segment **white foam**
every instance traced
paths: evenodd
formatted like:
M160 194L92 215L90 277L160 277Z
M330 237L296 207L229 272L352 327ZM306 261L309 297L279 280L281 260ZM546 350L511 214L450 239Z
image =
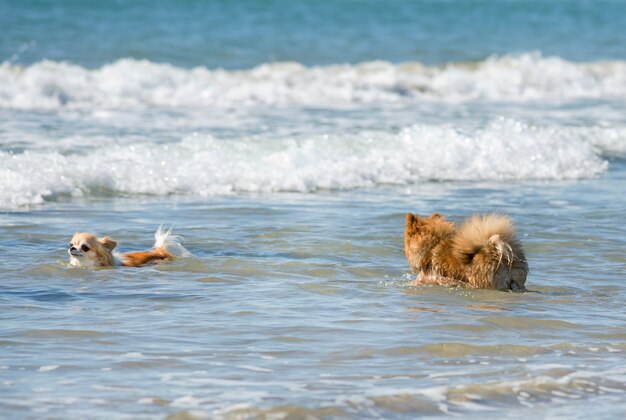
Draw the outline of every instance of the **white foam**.
M380 61L351 65L335 65L323 67L307 67L291 62L264 64L248 70L231 71L201 67L189 69L142 60L123 59L96 69L89 69L64 62L42 61L25 67L6 62L0 65L0 108L19 109L55 109L60 108L105 109L145 107L202 107L206 106L227 107L263 104L304 104L311 105L389 101L403 101L417 99L462 101L483 99L512 101L545 100L559 101L575 98L623 98L626 94L626 61L579 63L567 61L557 57L543 57L537 52L491 58L475 63L455 63L437 67L428 67L418 63L396 64Z
M136 402L139 404L146 405L153 404L155 401L155 399L151 397L143 397L145 398L141 398Z
M258 372L273 372L273 370L271 369L263 368L251 365L239 365L235 367L242 369Z
M176 399L171 403L170 404L171 407L196 407L200 406L203 402L203 400L195 397L191 395L186 395Z
M131 352L123 354L122 353L121 357L128 358L142 358L144 357L142 353L138 352Z
M59 365L44 365L46 366L42 366L37 370L40 372L47 372L55 370L59 368L61 366Z
M0 207L9 208L41 203L58 195L83 196L105 190L123 194L188 194L204 196L248 192L313 192L323 189L347 189L380 186L385 184L404 185L432 180L475 181L583 179L596 176L607 169L608 163L601 159L594 144L600 138L614 135L613 129L595 129L593 138L589 138L589 129L561 126L539 127L508 119L496 119L481 129L463 130L442 126L416 125L404 128L395 133L375 132L300 138L257 138L221 139L196 135L170 144L139 143L132 145L97 146L84 152L30 151L19 153L0 152Z
M626 128L618 127L607 129L596 127L590 127L586 129L585 137L603 154L610 156L626 157Z

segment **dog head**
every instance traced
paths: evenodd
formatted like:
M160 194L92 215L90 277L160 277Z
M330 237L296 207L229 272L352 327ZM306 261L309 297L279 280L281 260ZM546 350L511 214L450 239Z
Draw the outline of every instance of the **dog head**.
M80 267L105 267L114 265L114 259L112 251L118 244L109 237L99 238L90 233L76 233L72 238L70 242L68 251L70 258L70 265Z
M454 223L447 220L438 213L433 213L427 217L421 217L417 214L407 213L406 218L404 240L404 250L410 265L414 271L427 270L431 262L431 251L439 242L453 234L455 229Z

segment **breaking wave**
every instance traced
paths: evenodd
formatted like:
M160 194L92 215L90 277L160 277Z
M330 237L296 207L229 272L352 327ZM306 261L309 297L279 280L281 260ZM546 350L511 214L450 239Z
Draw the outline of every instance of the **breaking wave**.
M292 62L264 64L248 70L228 70L199 67L188 69L143 60L123 59L96 69L90 69L65 62L43 61L25 67L6 62L0 65L0 109L56 109L65 107L77 109L163 107L227 107L253 105L321 105L403 101L419 99L453 101L490 100L515 101L557 101L585 98L624 98L626 94L626 61L575 63L556 57L543 57L538 52L490 58L476 63L457 63L432 67L417 63L396 64L380 61L351 65L336 65L321 67L308 67Z
M46 151L0 152L0 207L11 208L41 203L60 195L81 196L100 193L165 195L172 194L211 195L253 192L314 192L319 190L365 188L388 184L403 185L429 181L478 181L582 179L596 176L607 169L608 163L600 157L614 149L621 150L626 140L626 130L603 128L582 128L559 126L534 126L514 120L501 118L494 120L482 128L467 131L441 126L413 125L394 132L365 132L301 138L254 138L222 139L194 134L177 142L161 144L140 141L133 144L99 145L81 152L50 150Z

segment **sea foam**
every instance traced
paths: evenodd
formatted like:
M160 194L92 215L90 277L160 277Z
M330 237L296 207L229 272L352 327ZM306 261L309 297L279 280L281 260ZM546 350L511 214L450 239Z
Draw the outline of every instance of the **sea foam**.
M171 194L211 195L253 192L313 192L326 189L348 189L373 187L387 184L402 185L431 181L482 181L582 179L596 176L607 169L608 163L601 158L607 144L624 145L626 132L608 128L581 128L561 126L535 126L509 119L499 118L479 129L465 130L450 127L429 125L412 125L395 132L365 132L296 138L251 138L221 139L206 135L192 135L176 142L157 144L148 141L131 144L98 145L84 151L48 151L0 152L0 206L11 208L41 203L60 195L81 196L101 193L166 195Z
M536 52L491 58L473 63L454 63L443 66L426 66L420 63L397 64L381 61L319 67L308 67L290 62L264 64L248 70L229 70L200 67L189 69L144 60L122 59L93 70L65 62L43 61L25 67L6 62L0 65L0 108L11 109L101 109L157 107L224 107L277 104L321 105L402 101L419 99L453 101L486 100L511 101L557 101L585 98L624 98L626 94L626 61L575 63L556 57L544 57Z

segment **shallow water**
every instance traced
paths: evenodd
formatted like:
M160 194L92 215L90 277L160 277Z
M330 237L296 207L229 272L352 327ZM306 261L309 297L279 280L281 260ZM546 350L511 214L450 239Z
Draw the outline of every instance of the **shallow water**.
M626 411L626 317L623 309L626 262L626 56L624 1L343 1L201 2L193 0L148 6L145 2L6 2L0 3L0 305L0 417L13 418L407 418L456 414L474 418L616 418ZM496 210L512 216L531 265L526 294L415 285L401 247L405 212L439 212L457 220L475 213ZM66 245L74 231L91 231L117 239L121 252L149 249L159 223L172 224L194 257L143 268L88 270L67 267Z
M613 188L623 183L625 165L621 163L601 179L582 182L502 184L430 184L359 191L225 197L203 200L141 198L59 202L34 212L12 212L2 215L0 276L2 307L2 405L9 416L56 416L147 417L191 413L198 416L408 416L450 413L494 417L526 413L578 417L583 407L603 405L608 416L624 410L626 332L623 308L624 222L625 200L613 194ZM402 252L402 224L405 210L438 211L459 217L496 206L515 218L532 267L525 294L414 285ZM119 240L122 251L149 248L156 220L173 220L195 257L172 263L137 269L88 270L68 268L60 238L69 237L68 223L76 230L95 227Z

